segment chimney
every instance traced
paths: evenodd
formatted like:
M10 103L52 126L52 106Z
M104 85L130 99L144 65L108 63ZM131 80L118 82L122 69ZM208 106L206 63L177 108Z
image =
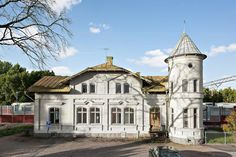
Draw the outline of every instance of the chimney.
M113 66L113 57L111 56L107 56L106 59L106 64L111 66L112 64Z

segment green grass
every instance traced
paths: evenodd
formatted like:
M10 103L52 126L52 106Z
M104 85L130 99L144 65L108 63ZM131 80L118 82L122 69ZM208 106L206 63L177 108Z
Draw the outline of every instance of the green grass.
M225 139L223 134L219 136L220 135L215 134L215 136L213 133L212 135L208 135L207 138L207 143L210 144L225 144ZM226 144L231 143L235 142L234 141L233 138L233 135L231 134L227 134L226 139Z
M12 135L20 133L27 132L27 130L32 130L33 128L33 126L31 125L26 125L22 126L17 126L9 128L1 129L0 132L0 137Z

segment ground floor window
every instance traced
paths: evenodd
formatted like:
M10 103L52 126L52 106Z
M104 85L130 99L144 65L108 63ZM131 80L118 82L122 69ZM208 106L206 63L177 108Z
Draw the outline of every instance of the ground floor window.
M127 124L134 124L134 109L132 108L125 108L124 111L124 123Z
M87 109L86 108L78 107L77 110L77 124L80 123L87 123Z
M111 113L112 117L111 115L111 120L112 124L120 124L121 122L121 109L119 108L113 108L111 109Z
M90 108L90 123L100 123L100 108Z
M183 127L186 128L188 127L188 109L184 109L183 112Z
M52 125L53 124L59 124L59 108L53 107L51 108L49 108L49 119Z

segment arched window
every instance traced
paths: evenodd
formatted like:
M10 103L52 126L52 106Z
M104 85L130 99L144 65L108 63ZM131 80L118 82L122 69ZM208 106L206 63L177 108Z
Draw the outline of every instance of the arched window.
M87 109L82 107L78 107L77 110L77 124L80 123L87 123Z
M86 83L82 83L82 90L81 88L82 93L87 93L87 84Z
M100 123L100 108L90 108L90 123Z
M134 109L132 108L125 108L124 111L124 123L127 124L134 124Z
M111 111L112 116L111 119L112 124L120 124L121 122L121 109L119 108L112 108Z
M124 83L124 93L129 93L129 89L130 87L128 83Z
M94 83L90 83L90 93L95 93L95 84Z
M53 124L59 124L59 108L53 107L51 108L49 108L49 119L52 125Z
M116 83L116 93L121 93L121 84L120 83Z

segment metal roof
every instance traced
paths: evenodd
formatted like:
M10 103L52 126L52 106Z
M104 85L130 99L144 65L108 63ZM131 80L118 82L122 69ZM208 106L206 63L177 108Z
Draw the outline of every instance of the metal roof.
M165 59L165 61L166 63L168 59L175 57L186 55L195 55L202 56L204 60L206 57L206 55L202 54L195 44L188 35L184 32L181 36L181 37L176 46L169 57Z

